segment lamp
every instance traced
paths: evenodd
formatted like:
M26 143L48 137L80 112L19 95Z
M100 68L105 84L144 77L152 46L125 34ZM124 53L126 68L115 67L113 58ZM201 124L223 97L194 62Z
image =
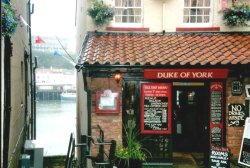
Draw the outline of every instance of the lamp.
M119 83L121 79L121 75L120 71L116 71L114 77L116 82Z

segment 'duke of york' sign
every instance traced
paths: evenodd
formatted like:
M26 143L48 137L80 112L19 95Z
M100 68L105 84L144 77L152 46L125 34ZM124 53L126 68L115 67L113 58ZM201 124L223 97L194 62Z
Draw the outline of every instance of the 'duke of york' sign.
M229 114L229 118L228 118L229 120L228 125L231 126L244 126L245 121L246 117L244 105L242 104L230 104L228 107Z

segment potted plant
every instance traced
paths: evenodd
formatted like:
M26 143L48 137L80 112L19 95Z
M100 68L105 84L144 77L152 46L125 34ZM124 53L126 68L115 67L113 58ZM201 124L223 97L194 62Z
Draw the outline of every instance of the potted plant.
M223 11L223 20L224 20L226 25L231 26L248 26L247 23L250 19L250 9L249 5L242 3L243 4L236 3L231 6L233 7L227 8Z
M125 133L125 146L123 145L118 145L116 149L116 166L118 166L120 168L127 168L134 167L138 168L142 167L143 160L144 161L145 161L147 157L147 155L151 155L150 154L147 150L143 148L141 143L138 139L139 133L135 128L135 124L133 123L131 123L124 127Z
M108 21L112 20L112 19L114 15L114 9L112 7L108 7L110 6L104 4L103 1L101 1L95 0L91 6L91 7L87 9L87 14L93 19L94 23L97 27L104 26L102 25L107 24Z
M16 31L16 26L17 28L19 18L18 17L14 9L13 8L12 4L9 2L6 3L2 2L1 3L1 35L4 36L8 36L12 34Z

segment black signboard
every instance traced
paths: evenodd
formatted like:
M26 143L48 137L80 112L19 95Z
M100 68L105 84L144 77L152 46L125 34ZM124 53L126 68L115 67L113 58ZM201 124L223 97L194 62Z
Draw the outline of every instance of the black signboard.
M214 90L212 91L211 92L211 121L213 124L217 124L221 123L222 117L222 92L219 90Z
M231 104L228 106L229 114L229 118L228 118L229 120L228 125L231 126L244 126L246 117L244 105L242 104Z
M247 118L245 122L244 132L243 134L241 146L238 162L239 163L244 165L250 167L250 118Z
M223 113L223 83L221 82L211 82L210 87L210 145L219 147L224 145L223 136Z
M140 125L142 134L171 134L171 96L170 98L171 92L171 84L165 83L143 83L141 86L141 121Z
M144 129L147 130L168 130L167 120L168 116L167 118L168 97L145 97L144 100Z
M242 82L237 80L238 81L232 81L231 86L231 92L233 96L241 95L243 92L243 87Z
M213 127L211 131L211 144L214 146L218 146L216 147L222 146L222 129L219 127Z
M244 138L243 141L242 147L240 155L240 162L244 163L248 165L250 165L250 139L246 138Z
M229 150L227 148L219 147L212 147L210 152L209 163L209 167L212 168L229 168L230 166L230 159Z

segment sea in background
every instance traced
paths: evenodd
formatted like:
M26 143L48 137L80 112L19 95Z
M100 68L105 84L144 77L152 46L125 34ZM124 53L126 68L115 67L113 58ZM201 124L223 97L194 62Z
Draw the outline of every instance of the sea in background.
M42 101L38 101L36 105L37 117L37 126L36 135L37 135L36 139L43 145L44 151L44 156L51 156L66 155L68 147L71 132L75 133L76 129L76 102L74 101L47 100Z

